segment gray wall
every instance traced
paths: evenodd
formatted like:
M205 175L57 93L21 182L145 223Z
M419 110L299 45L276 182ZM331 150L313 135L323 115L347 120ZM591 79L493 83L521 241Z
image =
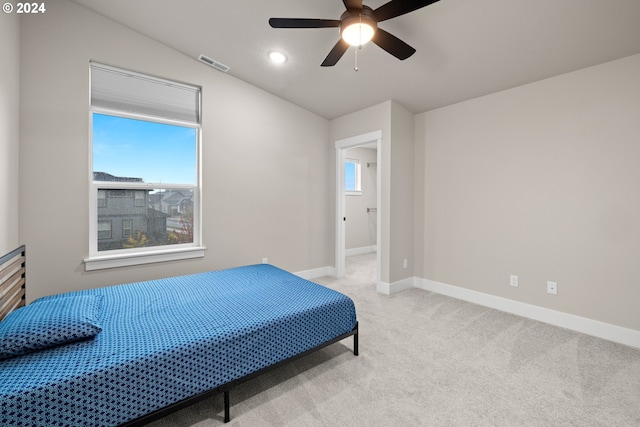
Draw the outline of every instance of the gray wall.
M633 329L640 330L638 303L640 299L640 169L640 55L626 58L418 115L416 122L416 161L422 194L416 194L416 212L420 219L421 268L416 272L420 277ZM547 280L558 282L558 296L546 294ZM509 287L509 274L519 275L519 288Z
M20 43L20 238L29 248L29 281L28 300L47 294L261 262L265 256L274 264L291 271L302 271L332 265L333 239L330 231L333 214L329 209L330 188L326 173L330 163L326 146L329 136L329 122L322 118L140 35L66 0L47 2L47 15L21 20ZM203 188L203 242L207 249L204 259L105 270L87 273L82 260L88 256L89 108L89 60L199 85L203 88L202 150Z
M15 14L0 13L0 73L0 232L0 254L6 253L19 245L18 223L19 213L18 205L19 161L19 61L19 16Z

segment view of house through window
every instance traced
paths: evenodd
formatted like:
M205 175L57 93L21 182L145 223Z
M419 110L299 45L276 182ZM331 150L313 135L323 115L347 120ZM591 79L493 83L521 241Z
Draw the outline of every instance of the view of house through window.
M196 182L196 159L197 137L196 129L94 113L93 118L93 177L97 190L98 251L167 245L181 243L193 243L193 223L194 189ZM146 184L154 184L150 189Z
M153 79L105 67L92 65L92 197L95 202L92 209L95 233L90 243L94 254L110 251L132 252L183 244L188 246L199 243L197 216L199 200L198 169L199 122L179 116L185 111L173 112L172 93L157 95L155 86L146 87ZM177 99L176 109L184 108L184 99ZM181 95L185 90L178 84L174 89ZM167 86L163 80L157 87L162 91ZM158 106L148 106L159 99L163 100ZM195 98L195 108L199 108L199 98ZM191 101L191 95L187 89L187 101ZM194 117L200 117L197 110Z

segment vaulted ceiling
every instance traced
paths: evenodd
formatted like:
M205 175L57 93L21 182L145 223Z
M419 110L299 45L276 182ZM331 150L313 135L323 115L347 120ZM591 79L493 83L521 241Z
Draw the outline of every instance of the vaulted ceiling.
M413 112L418 113L631 55L640 53L640 0L443 0L408 14L379 23L379 27L397 36L417 50L408 60L400 61L374 44L366 44L357 54L358 72L354 70L357 48L350 48L335 67L319 66L339 38L338 28L308 29L272 29L267 22L270 17L316 18L338 19L345 9L342 0L255 0L233 1L188 0L73 0L80 4L194 58L203 54L230 67L229 74L330 119L392 99ZM279 50L289 58L284 64L276 65L268 60L270 50ZM365 0L364 4L374 9L384 4L386 0ZM211 73L221 72L211 67Z

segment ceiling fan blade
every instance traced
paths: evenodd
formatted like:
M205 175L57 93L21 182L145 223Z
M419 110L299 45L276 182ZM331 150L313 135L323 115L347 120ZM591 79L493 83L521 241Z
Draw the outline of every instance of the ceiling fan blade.
M270 18L269 21L270 26L274 28L326 28L339 27L340 23L340 20L319 19L297 18Z
M322 67L334 66L338 61L344 54L348 49L350 45L341 38L332 49L327 56L321 65Z
M354 9L358 10L362 10L362 0L343 0L343 2L347 10L351 10Z
M378 27L371 41L392 55L401 60L404 60L408 58L416 52L416 50L395 36L379 28Z
M440 0L392 0L387 3L374 10L374 15L378 22L390 19L411 12L439 1Z

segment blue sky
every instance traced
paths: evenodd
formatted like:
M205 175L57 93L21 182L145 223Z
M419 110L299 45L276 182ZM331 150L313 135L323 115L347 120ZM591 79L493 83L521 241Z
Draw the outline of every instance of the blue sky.
M196 184L196 143L197 133L196 129L93 113L93 171L105 172L116 176L142 178L146 183Z
M349 162L345 162L345 191L356 191L356 167L355 163Z

